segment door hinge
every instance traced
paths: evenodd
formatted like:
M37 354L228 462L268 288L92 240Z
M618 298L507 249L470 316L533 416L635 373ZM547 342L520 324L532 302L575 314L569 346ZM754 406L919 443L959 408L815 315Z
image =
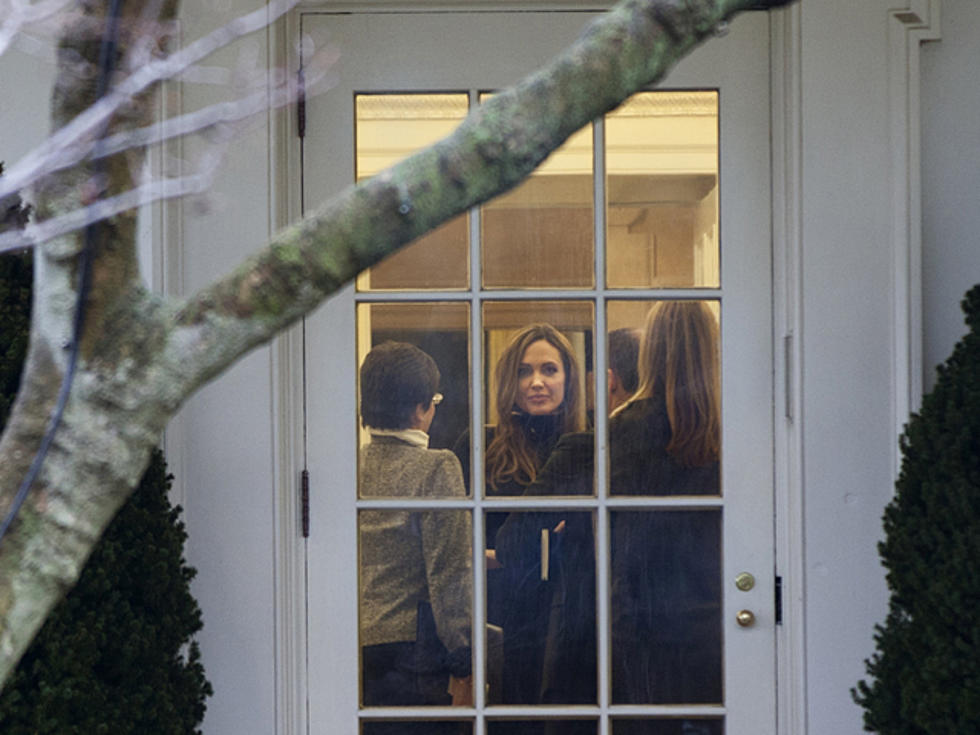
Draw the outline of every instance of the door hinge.
M301 473L301 516L302 534L303 538L308 538L310 534L310 518L309 495L309 470L303 469Z
M778 575L775 577L774 594L774 614L775 622L778 626L782 624L783 616L782 585L782 577Z
M297 73L297 127L298 136L301 140L305 138L306 124L306 105L305 82L305 75L303 69L299 69Z

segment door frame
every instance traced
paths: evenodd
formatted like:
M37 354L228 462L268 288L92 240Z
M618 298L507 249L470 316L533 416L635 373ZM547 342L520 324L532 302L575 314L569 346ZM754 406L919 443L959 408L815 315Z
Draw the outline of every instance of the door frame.
M803 436L804 353L802 238L803 188L803 52L802 7L798 5L772 12L770 53L772 134L773 377L776 574L782 578L782 623L776 633L777 733L807 735L807 700L804 514ZM921 228L919 170L920 145L918 96L920 43L939 38L939 0L906 0L904 8L893 8L882 14L889 41L890 112L887 122L894 155L889 181L893 202L890 244L895 265L891 333L896 374L893 383L893 423L898 432L922 394L921 321ZM301 323L274 339L271 360L275 478L275 721L277 734L299 735L309 731L308 710L306 583L306 556L301 509L303 453L303 327ZM282 228L300 217L301 158L295 104L269 114L270 220ZM493 10L535 9L561 10L606 9L613 3L582 0L521 2L498 0L388 2L384 0L330 3L330 11ZM295 80L300 61L293 42L298 36L298 8L267 29L269 67L285 69ZM180 445L179 437L168 431L168 444ZM897 446L893 464L897 476Z

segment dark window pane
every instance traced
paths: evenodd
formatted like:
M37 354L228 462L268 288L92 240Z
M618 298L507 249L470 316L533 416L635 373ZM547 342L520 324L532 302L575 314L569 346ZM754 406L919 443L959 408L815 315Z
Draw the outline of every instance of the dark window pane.
M717 510L689 511L619 511L611 514L612 699L615 704L713 704L722 702L722 662L721 511Z
M362 721L361 730L362 735L472 735L473 729L472 723L467 721L443 721Z
M592 512L555 510L547 512L487 513L487 538L497 564L487 572L487 620L500 638L488 637L488 662L489 700L495 704L594 704L596 700L596 638L595 561Z
M670 719L646 720L631 719L613 720L612 735L724 735L724 722L720 719L705 719L674 718Z
M546 721L539 720L527 721L488 721L487 726L487 735L595 735L598 731L597 723L592 720L557 720L553 719Z

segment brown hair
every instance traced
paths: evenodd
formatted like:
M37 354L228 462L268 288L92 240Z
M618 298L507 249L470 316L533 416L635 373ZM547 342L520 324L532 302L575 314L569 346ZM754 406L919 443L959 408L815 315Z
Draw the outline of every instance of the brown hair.
M360 370L360 411L363 426L379 429L399 430L411 427L416 408L420 405L427 410L439 383L440 373L433 358L417 347L408 343L388 341L373 348L366 356Z
M527 349L533 343L543 339L557 349L561 357L565 374L564 396L559 409L559 434L585 429L584 406L578 366L572 347L567 338L550 324L531 324L516 333L501 355L495 368L496 386L495 404L498 418L494 436L487 449L486 460L486 473L489 488L513 480L523 485L533 483L538 469L538 459L534 450L529 444L519 421L521 413L517 405L520 363Z
M720 456L721 429L719 333L717 320L707 305L700 301L663 301L655 304L648 315L640 347L639 362L639 385L633 399L662 397L665 403L671 430L671 438L666 451L684 466L702 466L718 460Z

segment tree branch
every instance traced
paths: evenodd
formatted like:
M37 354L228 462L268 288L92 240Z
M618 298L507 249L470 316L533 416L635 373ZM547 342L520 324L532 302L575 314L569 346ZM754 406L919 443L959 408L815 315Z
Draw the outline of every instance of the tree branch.
M659 80L681 58L741 10L760 5L753 0L626 0L592 23L576 43L548 65L513 88L497 94L470 115L449 137L365 182L346 190L301 222L276 236L267 249L192 297L178 312L178 323L193 331L193 338L183 334L173 358L185 368L190 389L213 376L245 352L273 337L361 272L400 247L455 216L515 186L575 131L612 109L635 92ZM769 0L773 8L791 0Z
M54 446L23 511L0 547L0 681L5 680L53 605L72 583L103 528L133 488L166 421L199 385L306 313L364 269L448 219L516 185L571 134L665 74L676 61L738 11L759 6L758 0L627 0L591 25L567 53L511 90L495 95L445 140L330 201L301 222L280 233L263 253L245 262L230 275L176 306L142 291L135 273L135 224L133 215L120 215L100 225L95 275L98 286L85 306L87 315L80 368ZM39 250L31 346L22 388L0 443L0 497L8 499L34 454L65 367L63 341L74 310L77 236L50 242ZM54 171L66 149L96 135L110 118L124 128L146 123L146 86L192 65L203 53L199 44L132 74L109 102L76 116L38 156L47 172ZM43 217L74 211L90 203L93 173L81 164L47 177L38 206ZM68 57L59 74L54 106L56 123L92 97ZM267 23L270 13L286 11L289 1L277 0L274 11L260 10L206 39L209 50ZM133 189L132 168L119 153L107 159L105 190L110 197ZM0 199L35 177L22 171L20 179L0 178ZM101 3L83 6L98 15ZM770 7L786 4L791 0L772 0Z

